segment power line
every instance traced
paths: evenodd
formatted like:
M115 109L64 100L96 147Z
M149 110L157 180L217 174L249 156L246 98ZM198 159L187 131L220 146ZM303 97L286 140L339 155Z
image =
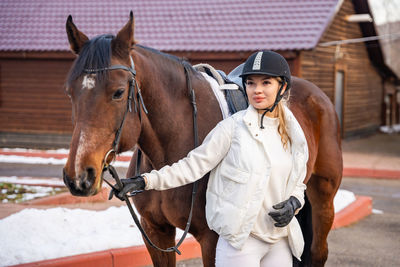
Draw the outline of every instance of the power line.
M388 39L393 40L400 39L400 32L398 33L397 33L381 35L367 37L350 39L340 40L327 42L319 44L319 46L325 46L323 47L329 46L333 46L345 44L356 43L372 41L377 40L383 40Z

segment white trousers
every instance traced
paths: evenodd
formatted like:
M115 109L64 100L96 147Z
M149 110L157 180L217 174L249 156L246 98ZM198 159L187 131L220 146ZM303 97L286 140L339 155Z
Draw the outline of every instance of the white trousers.
M284 238L276 243L273 244L265 242L250 236L249 237L242 249L239 250L231 246L227 241L220 237L219 237L216 249L216 267L268 267L292 267L292 254L288 243L288 239Z

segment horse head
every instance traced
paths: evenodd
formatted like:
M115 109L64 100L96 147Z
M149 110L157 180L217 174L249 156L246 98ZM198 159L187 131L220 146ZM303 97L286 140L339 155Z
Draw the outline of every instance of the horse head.
M100 35L91 40L74 25L71 15L67 18L66 29L71 49L77 56L68 76L66 87L66 91L71 100L72 106L72 121L74 126L68 159L63 171L64 182L73 195L88 196L96 194L101 188L104 164L109 163L117 153L131 149L136 143L139 137L140 129L140 122L129 111L131 90L135 90L134 73L128 70L131 66L130 51L135 42L133 37L134 19L131 11L129 22L115 35ZM127 131L125 127L120 136L118 151L112 151L115 147L116 134L123 124L128 124L137 131ZM110 69L110 66L119 66L119 68Z

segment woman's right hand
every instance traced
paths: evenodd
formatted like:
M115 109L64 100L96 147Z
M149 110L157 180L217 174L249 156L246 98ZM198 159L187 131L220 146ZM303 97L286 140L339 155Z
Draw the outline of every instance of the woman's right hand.
M114 196L115 196L122 201L125 201L127 193L131 193L131 195L134 195L141 192L145 189L146 184L145 181L144 176L140 175L134 177L133 178L121 179L123 186L122 188L118 188L120 187L116 183L110 192L109 197L109 201Z

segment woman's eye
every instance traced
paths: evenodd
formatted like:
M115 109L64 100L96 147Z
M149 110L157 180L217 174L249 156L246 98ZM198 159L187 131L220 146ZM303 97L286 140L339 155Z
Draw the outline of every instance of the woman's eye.
M269 85L270 83L270 81L264 81L263 84L265 85Z
M114 100L121 99L123 95L124 91L124 89L119 89L113 94L112 99Z

